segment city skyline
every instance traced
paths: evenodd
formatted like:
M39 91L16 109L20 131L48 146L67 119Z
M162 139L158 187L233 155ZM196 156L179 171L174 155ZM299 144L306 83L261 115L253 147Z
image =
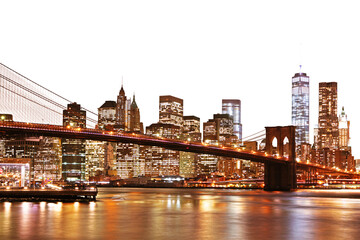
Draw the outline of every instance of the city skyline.
M344 106L350 122L351 145L356 159L360 156L359 137L354 134L360 129L357 123L360 118L354 99L356 90L353 86L358 63L359 45L359 35L353 31L359 19L355 11L356 2L350 2L346 5L338 5L330 1L309 2L305 1L298 5L280 1L262 3L261 7L254 3L222 3L215 1L177 4L160 1L138 5L131 3L111 3L107 5L87 4L79 19L78 12L82 7L82 3L73 3L71 10L65 5L53 5L49 3L23 3L22 7L1 3L1 8L6 10L0 18L7 37L0 40L1 62L42 85L94 111L109 99L115 101L123 79L124 89L130 97L135 92L137 104L141 110L141 121L147 126L158 121L158 96L171 95L184 100L184 115L194 115L200 117L201 122L205 122L217 113L221 113L221 99L240 99L242 103L243 136L247 136L268 126L291 125L291 78L299 69L299 65L303 64L303 71L311 78L310 89L310 142L313 143L313 135L318 116L318 82L338 82L338 110ZM96 19L94 12L109 11ZM306 17L297 20L298 13L306 13ZM45 11L35 11L41 6ZM160 5L167 10L161 11ZM63 13L67 16L64 20Z

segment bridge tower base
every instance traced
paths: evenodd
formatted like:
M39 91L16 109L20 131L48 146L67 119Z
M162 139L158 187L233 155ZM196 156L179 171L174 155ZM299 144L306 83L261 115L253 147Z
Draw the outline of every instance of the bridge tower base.
M286 154L288 158L288 161L281 163L265 163L264 184L264 190L271 191L288 191L297 188L296 173L296 163L295 159L296 155L295 148L295 126L286 126L284 127L266 127L266 152L270 154L274 154L274 148L272 144L273 141L276 137L277 141L276 151L278 155L282 157ZM288 141L285 141L286 137Z

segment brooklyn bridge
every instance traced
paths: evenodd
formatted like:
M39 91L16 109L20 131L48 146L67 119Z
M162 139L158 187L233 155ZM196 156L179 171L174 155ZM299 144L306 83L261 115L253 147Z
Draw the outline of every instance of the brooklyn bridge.
M238 146L230 146L214 145L203 142L196 142L152 136L136 132L131 132L101 129L97 127L97 114L83 107L81 111L86 111L86 126L73 126L63 124L63 112L71 101L40 85L0 63L0 94L1 98L0 109L1 116L0 125L0 133L2 137L15 136L44 136L68 139L79 139L123 143L129 143L147 146L155 146L171 150L201 154L206 154L235 159L247 160L264 164L264 182L266 190L289 190L297 188L297 172L302 171L306 173L309 179L314 178L316 174L339 176L346 178L358 178L360 174L354 172L312 163L308 159L304 161L299 161L296 156L295 131L295 126L265 126L265 147L264 151L247 150Z

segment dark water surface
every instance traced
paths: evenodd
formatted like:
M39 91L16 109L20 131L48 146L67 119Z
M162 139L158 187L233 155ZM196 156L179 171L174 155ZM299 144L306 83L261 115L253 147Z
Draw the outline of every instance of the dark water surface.
M343 190L335 191L322 190L318 191L272 192L241 190L195 189L152 189L130 188L99 188L98 201L89 203L0 202L0 239L141 239L164 239L168 240L183 239L215 239L219 240L234 239L360 239L360 192Z

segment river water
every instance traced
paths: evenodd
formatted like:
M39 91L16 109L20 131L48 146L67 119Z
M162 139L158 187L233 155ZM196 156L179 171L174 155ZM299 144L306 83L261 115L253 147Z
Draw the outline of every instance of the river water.
M50 239L162 239L166 240L209 239L225 240L230 239L360 239L360 192L343 190L333 191L325 190L313 191L307 190L292 192L265 192L261 190L183 189L100 188L97 202L86 203L0 202L0 239Z

